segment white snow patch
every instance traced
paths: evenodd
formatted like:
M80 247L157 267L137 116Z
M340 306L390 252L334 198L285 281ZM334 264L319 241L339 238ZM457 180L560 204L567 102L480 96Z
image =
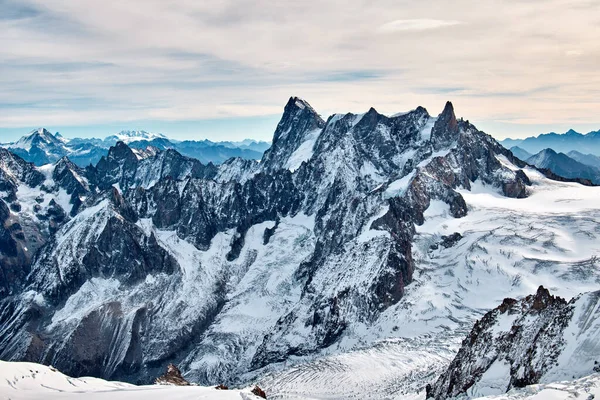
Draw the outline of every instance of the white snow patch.
M285 167L289 169L292 173L293 172L298 169L302 163L302 162L307 161L312 157L313 153L313 149L316 142L322 130L318 128L307 133L304 141L292 154L289 158L287 162Z
M437 117L430 117L425 124L421 130L420 135L420 137L422 141L426 141L430 139L432 130L437 120Z
M389 198L401 196L405 193L415 175L416 171L417 170L413 170L412 172L405 176L397 180L390 183L388 187L384 193L384 198L388 199Z
M61 188L60 188L54 199L55 199L56 203L64 210L67 215L71 215L70 214L74 205L70 203L71 197L66 191L65 189Z
M516 171L520 169L507 159L505 155L501 154L500 155L496 155L496 159L505 167L513 171Z
M510 381L510 364L504 360L495 360L481 377L480 380L467 391L467 395L470 397L486 396L502 394L506 392L508 384L506 383Z
M438 157L443 157L447 156L452 149L452 148L448 149L445 149L435 152L430 156L426 159L420 162L417 166L417 168L423 167L425 166L435 158Z
M49 188L51 188L54 186L54 182L52 176L55 168L55 164L46 164L44 165L36 168L44 174L46 179L43 183L43 185Z
M382 230L370 229L373 222L382 217L389 211L389 205L384 205L378 212L365 223L364 227L361 233L357 238L357 242L362 243L368 242L374 239L381 237L388 237L391 235L386 231Z

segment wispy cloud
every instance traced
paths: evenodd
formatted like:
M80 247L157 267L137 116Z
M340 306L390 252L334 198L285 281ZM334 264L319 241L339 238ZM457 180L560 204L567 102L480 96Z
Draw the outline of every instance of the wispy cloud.
M314 79L319 81L328 82L346 82L367 80L383 78L385 77L385 73L381 71L367 70L351 70L347 71L343 71L327 72L315 74Z
M384 24L379 27L380 32L388 33L402 31L421 31L437 29L453 26L461 24L461 21L451 20L425 19L403 19L399 20L395 20Z

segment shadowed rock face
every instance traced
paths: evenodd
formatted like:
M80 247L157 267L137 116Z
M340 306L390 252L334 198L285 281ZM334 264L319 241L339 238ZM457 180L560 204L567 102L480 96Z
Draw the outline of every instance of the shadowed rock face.
M54 199L45 201L40 195L53 191L58 188L47 188L43 185L47 177L31 163L27 162L4 148L0 148L0 267L0 299L10 294L18 292L31 268L31 263L37 251L65 220L65 212ZM39 195L30 195L26 205L21 194L34 187L39 188ZM57 187L64 189L61 183L57 183ZM32 208L25 211L25 206Z
M446 371L434 384L427 387L427 398L440 399L453 398L460 395L477 396L484 387L489 392L491 386L499 395L511 389L539 383L547 376L553 380L570 379L593 373L596 362L598 348L597 339L600 332L598 304L600 300L600 292L584 294L568 302L561 298L552 295L541 285L535 294L518 301L507 297L497 308L489 312L476 323L468 337L462 343L462 347ZM498 373L498 369L505 369L505 374Z
M285 168L285 164L290 157L300 146L305 141L308 134L313 131L322 129L326 123L307 102L297 97L291 97L285 107L283 115L275 131L271 147L265 151L261 163L265 165L265 170L270 172Z
M448 146L458 138L459 130L459 126L454 112L453 103L447 102L444 109L438 118L431 132L431 140L433 148L436 151Z
M205 166L174 151L134 150L119 141L96 166L80 170L65 159L55 166L53 179L63 185L74 209L69 214L52 211L56 226L48 233L35 257L6 272L22 280L11 289L15 296L0 301L0 358L50 363L72 375L85 374L148 384L168 362L176 362L187 375L203 383L235 382L243 373L295 356L312 354L337 343L357 324L368 324L401 299L413 278L412 242L416 226L424 222L423 214L433 200L445 202L456 219L465 216L469 210L457 188L468 188L477 179L510 197L526 197L529 183L521 162L494 140L464 120L457 120L451 104L435 119L422 107L392 118L371 109L364 114L333 115L325 122L304 99L289 99L269 150L260 163L232 160L217 167ZM18 196L13 189L15 199L0 204L0 216L5 219L0 235L10 257L18 259L19 227L9 230L10 207ZM24 164L15 187L23 180L40 184L46 176ZM242 334L223 328L241 315L253 321ZM244 314L255 300L269 309L259 316ZM204 354L220 361L215 365L205 365ZM501 161L512 162L515 172Z

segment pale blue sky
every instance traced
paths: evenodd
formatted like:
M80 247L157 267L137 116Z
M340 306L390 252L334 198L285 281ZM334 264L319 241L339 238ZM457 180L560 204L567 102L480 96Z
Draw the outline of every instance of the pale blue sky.
M420 2L397 0L343 0L313 1L225 0L217 2L142 0L0 0L0 142L12 140L39 126L71 136L104 136L125 129L155 130L178 139L238 140L248 137L269 141L287 98L296 94L310 102L324 117L335 112L364 112L372 106L381 112L390 114L425 106L431 114L439 113L447 99L454 103L457 114L477 124L479 128L499 138L528 136L572 128L584 132L600 129L600 74L596 73L600 60L600 6L597 0L534 0L518 1L432 0Z

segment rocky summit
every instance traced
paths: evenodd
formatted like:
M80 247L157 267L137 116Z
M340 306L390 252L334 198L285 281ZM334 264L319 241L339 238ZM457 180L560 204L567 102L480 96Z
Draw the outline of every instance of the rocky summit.
M530 167L467 121L457 118L450 102L437 117L422 107L390 118L372 108L363 114L336 114L324 119L304 100L292 96L286 105L271 145L260 162L233 158L219 165L205 164L172 150L136 149L118 141L96 165L81 169L65 158L39 168L0 148L0 257L4 267L0 276L0 359L48 363L73 376L87 375L143 383L151 382L170 363L176 363L190 380L210 384L246 382L253 373L287 361L360 344L368 345L386 337L384 330L361 339L361 329L367 329L404 297L415 280L414 237L431 205L444 204L452 218L463 218L470 212L462 193L476 183L492 187L500 198L525 199L531 192ZM443 382L432 388L435 397L468 387L463 381L449 389ZM440 249L459 247L463 236L457 233L443 239Z

